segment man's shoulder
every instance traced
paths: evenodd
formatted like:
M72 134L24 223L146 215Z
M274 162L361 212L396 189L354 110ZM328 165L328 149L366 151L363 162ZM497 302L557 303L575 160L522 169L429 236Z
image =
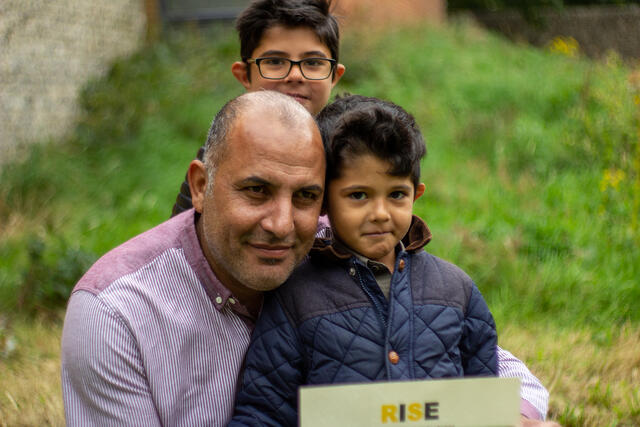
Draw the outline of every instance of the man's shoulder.
M83 290L94 294L98 294L120 278L133 274L148 266L160 257L177 258L182 250L185 242L189 240L187 235L189 226L193 227L192 223L193 215L187 212L172 218L132 238L106 253L88 270L74 287L74 291Z

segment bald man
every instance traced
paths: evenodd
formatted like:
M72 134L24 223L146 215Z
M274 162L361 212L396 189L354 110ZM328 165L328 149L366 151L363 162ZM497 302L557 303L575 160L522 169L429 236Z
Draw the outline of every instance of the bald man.
M62 378L66 420L68 425L225 425L232 414L237 379L264 292L280 285L305 256L313 241L321 208L325 174L324 153L319 132L312 117L303 106L291 97L273 91L259 91L245 94L227 103L214 119L206 143L204 162L194 159L187 172L194 208L134 238L106 254L83 276L74 289L67 309L62 342Z

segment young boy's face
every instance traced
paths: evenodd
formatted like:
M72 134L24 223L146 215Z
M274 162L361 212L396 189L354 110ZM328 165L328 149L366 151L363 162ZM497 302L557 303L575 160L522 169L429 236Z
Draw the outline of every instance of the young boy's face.
M332 88L337 84L345 69L342 64L336 64L335 73L323 80L308 80L303 76L299 67L295 65L292 67L288 76L279 80L266 79L262 77L255 63L247 64L243 62L237 62L232 65L232 72L238 81L249 91L264 89L273 90L292 96L306 108L314 116L318 114L328 101ZM310 28L304 27L291 28L282 26L274 26L264 32L261 42L252 54L252 59L264 57L279 57L296 60L313 57L322 57L332 59L329 49L314 33ZM250 80L246 67L250 67Z
M354 156L342 169L339 177L329 182L327 195L328 213L333 231L341 241L354 251L370 259L384 263L392 272L395 260L395 247L408 231L411 223L413 202L423 194L425 186L421 183L415 190L410 177L398 177L387 174L390 164L371 154Z

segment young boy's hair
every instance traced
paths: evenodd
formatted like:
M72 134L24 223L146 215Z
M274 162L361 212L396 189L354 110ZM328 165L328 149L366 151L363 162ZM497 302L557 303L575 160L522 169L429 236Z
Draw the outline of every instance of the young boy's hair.
M312 30L318 37L322 43L326 45L332 55L332 59L339 60L339 28L337 20L330 12L331 0L255 0L237 17L236 26L240 41L240 51L242 60L245 61L250 58L253 52L259 45L265 31L275 26L279 25L289 28L306 27Z
M389 174L393 176L410 177L416 188L420 182L420 162L426 153L425 141L413 116L396 104L376 98L354 95L338 96L335 101L323 109L316 119L321 132L326 154L327 164L326 182L339 178L343 167L355 156L371 154L390 163Z

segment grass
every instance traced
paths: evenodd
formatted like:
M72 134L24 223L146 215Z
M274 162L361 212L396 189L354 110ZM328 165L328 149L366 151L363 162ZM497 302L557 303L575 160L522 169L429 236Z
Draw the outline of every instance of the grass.
M598 335L595 340L591 330L566 330L555 327L547 328L536 325L529 329L507 327L500 330L500 343L525 361L529 367L549 389L551 395L549 417L562 423L564 427L599 426L636 426L640 419L640 329L627 325L607 335ZM0 362L0 426L64 425L60 384L59 358L61 327L61 317L53 321L31 320L20 320L12 327L18 350L11 357Z
M19 319L11 325L12 336L16 343L16 350L7 358L0 359L0 426L64 426L64 421L61 391L60 364L59 358L60 354L61 316L59 315L54 319Z
M613 55L599 63L554 51L514 45L461 21L443 28L413 27L360 36L355 30L344 37L342 57L348 71L335 92L348 91L393 100L414 113L426 136L429 154L422 167L427 190L415 211L427 220L435 237L428 250L463 267L479 285L496 318L503 346L521 358L552 392L551 416L565 425L640 425L638 361L640 278L640 133L640 73ZM23 159L0 171L0 313L21 313L0 335L0 354L4 337L14 336L18 350L0 359L0 419L35 424L61 424L57 361L60 310L79 275L100 255L125 240L167 218L188 163L204 140L212 116L226 100L242 91L228 70L239 49L231 28L224 26L207 29L188 28L170 33L164 40L116 63L107 77L90 83L82 95L83 112L73 137L66 141L42 144L25 152ZM50 374L44 389L39 383Z

